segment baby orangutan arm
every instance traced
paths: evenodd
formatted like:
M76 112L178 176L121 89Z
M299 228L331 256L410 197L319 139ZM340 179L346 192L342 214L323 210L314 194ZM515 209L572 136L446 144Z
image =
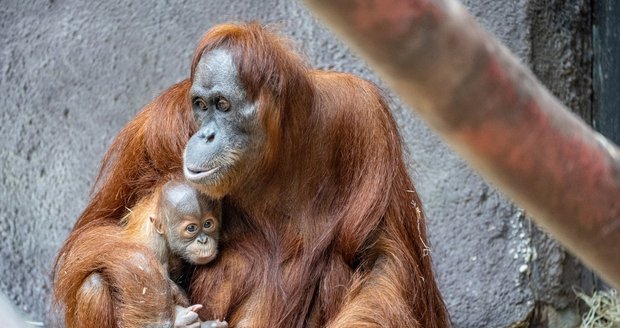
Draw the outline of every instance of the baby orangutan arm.
M227 322L225 321L214 320L201 322L197 313L202 307L199 303L186 308L179 306L176 307L176 313L175 328L227 328L228 326Z

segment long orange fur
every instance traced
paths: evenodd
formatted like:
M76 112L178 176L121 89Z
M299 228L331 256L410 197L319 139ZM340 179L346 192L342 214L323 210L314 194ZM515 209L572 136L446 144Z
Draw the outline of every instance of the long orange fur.
M257 24L226 24L211 29L199 43L192 65L192 77L203 52L222 47L231 52L248 96L260 103L259 117L267 133L268 150L252 178L231 191L223 201L224 221L218 258L208 267L200 267L194 273L189 292L193 302L206 305L200 313L203 318L225 318L234 327L448 327L449 318L433 275L421 202L408 175L403 159L401 138L385 100L375 85L349 74L312 70L290 47L288 41ZM56 263L55 276L81 268L81 264L66 254L77 254L81 261L95 253L98 244L104 241L96 230L117 223L142 197L147 197L162 178L181 171L183 146L195 128L187 95L191 80L173 86L148 106L121 131L106 155L93 197L64 246ZM73 276L68 283L54 286L59 303L66 304L66 317L70 318L81 310L77 292L84 279L84 274ZM113 309L118 299L100 301L98 314L107 327L114 327L118 319ZM110 291L103 289L100 294L104 296Z

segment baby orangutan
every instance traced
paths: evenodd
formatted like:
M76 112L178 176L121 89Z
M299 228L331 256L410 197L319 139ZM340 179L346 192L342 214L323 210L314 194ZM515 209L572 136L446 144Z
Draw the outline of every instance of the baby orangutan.
M209 263L216 257L221 221L221 203L205 197L183 180L171 180L158 190L159 195L145 204L141 204L123 220L124 225L123 232L127 238L144 244L153 251L162 264L164 269L169 275L169 282L175 305L174 328L215 327L228 327L227 323L218 320L201 322L196 312L202 308L202 304L189 305L189 301L184 291L175 283L179 278L186 263L197 265ZM148 221L144 215L149 212ZM142 205L147 208L138 208Z
M88 228L74 240L75 248L60 255L63 262L76 264L69 270L62 270L55 278L55 300L61 300L67 328L113 327L134 328L226 328L228 323L217 320L202 322L196 312L202 308L201 304L190 305L186 294L178 284L185 286L191 277L183 275L194 271L188 266L205 264L216 258L221 226L221 203L203 196L186 182L177 178L168 178L139 201L122 220L120 225L111 224Z

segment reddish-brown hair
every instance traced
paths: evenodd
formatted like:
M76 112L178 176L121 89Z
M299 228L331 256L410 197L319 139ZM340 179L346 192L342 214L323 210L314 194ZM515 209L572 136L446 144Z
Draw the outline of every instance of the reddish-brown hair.
M254 168L252 176L233 188L223 201L223 228L219 255L210 265L197 268L190 285L190 298L205 306L200 313L203 319L226 318L231 324L258 327L351 326L448 327L449 318L433 275L421 202L407 173L397 127L383 96L375 85L349 74L311 70L291 48L287 41L258 24L226 24L211 29L201 41L192 62L192 80L202 53L221 48L230 52L248 96L259 103L259 118L265 129L267 140L264 162ZM81 244L96 245L101 237L89 234L94 227L114 224L141 198L152 192L156 183L168 174L180 171L184 144L195 129L186 96L192 81L184 81L165 92L123 129L106 155L93 197L61 251L55 270L57 274L81 266L66 256L75 249L79 257ZM67 303L75 294L61 294L60 300ZM79 286L82 282L77 276L69 283Z
M174 299L168 283L168 275L154 253L144 245L124 240L119 227L111 226L85 226L76 230L73 247L61 256L61 270L57 272L54 288L54 295L65 315L66 326L70 328L111 327L142 327L152 324L159 324L163 322L171 322L174 317Z

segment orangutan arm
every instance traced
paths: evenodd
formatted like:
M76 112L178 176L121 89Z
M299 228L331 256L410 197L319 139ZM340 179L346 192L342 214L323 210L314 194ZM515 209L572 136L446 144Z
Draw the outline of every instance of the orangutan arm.
M423 279L431 269L430 257L423 248L419 254L405 247L406 243L399 232L391 232L381 229L377 240L366 254L376 254L370 256L376 257L372 263L369 270L364 272L358 270L353 277L353 282L340 311L326 326L333 327L439 327L448 315L443 312L443 304L434 281ZM428 294L426 298L414 296ZM424 309L431 309L431 313L427 313ZM422 304L429 301L435 304ZM414 262L413 257L420 257Z

